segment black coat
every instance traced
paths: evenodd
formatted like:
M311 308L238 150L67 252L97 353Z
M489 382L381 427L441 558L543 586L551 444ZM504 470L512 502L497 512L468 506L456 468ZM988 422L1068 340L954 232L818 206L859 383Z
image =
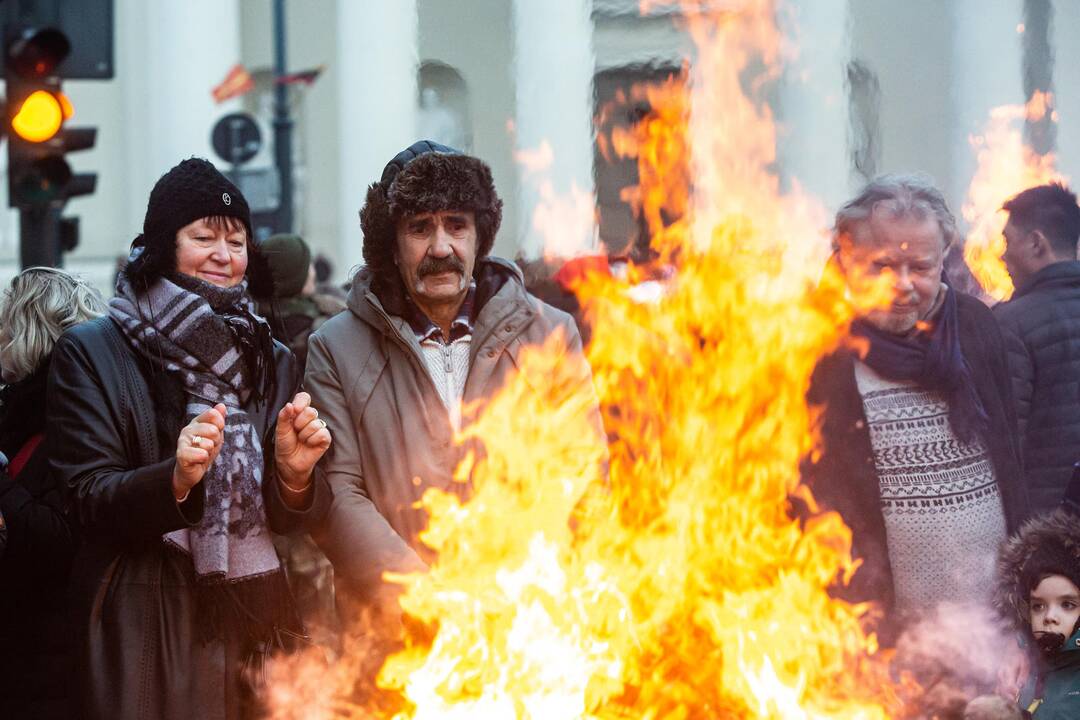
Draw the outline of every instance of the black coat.
M0 472L0 509L10 527L9 547L0 559L0 718L71 718L71 695L70 688L73 646L66 599L68 575L77 543L63 513L63 492L49 469L45 444L29 445L45 432L45 401L48 361L32 376L0 392L0 449L11 462L17 459L23 446L34 448L14 478L6 471Z
M1024 463L1024 474L1034 513L1048 512L1060 503L1072 472L1072 465L1080 460L1080 261L1054 263L1041 270L1017 290L1012 299L995 307L994 313L1004 332L1017 409Z
M837 588L837 595L853 601L876 601L890 619L894 603L894 590L877 475L868 425L854 374L854 358L850 351L843 349L821 360L813 375L808 400L812 405L825 407L821 425L822 454L816 463L804 463L803 477L824 509L838 511L852 531L853 556L864 561L846 588ZM990 420L987 442L1004 507L1007 528L1011 534L1028 514L1028 502L1021 476L1015 417L1002 335L989 309L976 299L957 292L957 308L961 347ZM887 642L895 629L888 622L880 629Z
M161 371L155 372L110 318L101 318L68 330L57 342L49 383L48 414L52 468L68 488L70 511L84 538L72 579L79 647L77 655L79 701L84 718L146 718L175 719L244 717L249 707L240 673L255 649L230 627L222 640L204 642L196 606L194 573L190 558L166 546L161 536L200 521L206 494L202 482L194 487L184 503L176 503L171 488L176 438L182 424L183 399L180 381ZM272 464L275 415L299 387L294 358L286 348L275 344L276 396L256 406L254 398L245 407L255 428L261 433L267 466L262 489L271 531L296 532L307 513L292 512L282 501ZM329 491L320 472L316 474L313 507L329 502Z

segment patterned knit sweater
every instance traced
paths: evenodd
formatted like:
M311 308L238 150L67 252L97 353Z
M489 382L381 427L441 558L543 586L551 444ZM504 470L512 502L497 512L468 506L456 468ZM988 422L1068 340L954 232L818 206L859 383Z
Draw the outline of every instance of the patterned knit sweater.
M890 562L892 568L897 609L901 614L929 609L942 602L987 604L990 600L997 548L1007 535L1002 502L990 457L982 441L970 444L959 441L948 422L948 404L940 394L922 390L914 384L884 379L864 363L855 362L855 376L867 420L878 479Z

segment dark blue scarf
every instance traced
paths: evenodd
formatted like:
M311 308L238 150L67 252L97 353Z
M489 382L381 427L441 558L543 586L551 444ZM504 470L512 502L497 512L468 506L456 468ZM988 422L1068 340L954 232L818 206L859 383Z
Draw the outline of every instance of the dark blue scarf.
M945 287L944 301L936 317L928 322L930 328L918 330L910 336L899 336L883 331L862 319L854 321L851 327L853 335L867 339L869 343L869 351L863 361L880 375L890 380L915 382L922 388L941 393L949 404L949 420L954 432L960 440L969 443L986 438L989 425L989 418L975 387L970 367L963 354L959 338L957 303L955 290Z

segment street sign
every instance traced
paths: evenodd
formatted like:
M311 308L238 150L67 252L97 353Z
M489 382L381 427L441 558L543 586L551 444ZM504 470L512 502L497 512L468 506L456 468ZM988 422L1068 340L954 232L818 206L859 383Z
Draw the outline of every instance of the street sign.
M250 114L238 112L225 115L213 127L211 138L213 148L219 157L234 166L242 164L252 159L258 152L262 144L261 132L255 120Z

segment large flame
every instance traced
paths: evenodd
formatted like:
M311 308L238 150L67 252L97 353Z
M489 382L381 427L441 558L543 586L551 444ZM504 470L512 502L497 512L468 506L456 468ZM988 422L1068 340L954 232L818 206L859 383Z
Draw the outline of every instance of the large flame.
M1005 248L1003 230L1007 218L1000 209L1004 201L1026 188L1054 181L1068 182L1055 168L1056 160L1053 154L1038 155L1024 142L1022 128L1025 120L1037 123L1049 113L1055 122L1052 94L1036 91L1026 105L1005 105L993 109L983 133L969 138L976 155L978 164L961 211L970 228L964 247L965 261L984 290L993 300L1002 301L1010 298L1014 290L1012 281L1001 258Z
M478 448L457 471L458 480L474 484L468 502L432 489L423 499L431 521L422 538L439 556L428 574L403 578L402 608L428 632L416 635L382 667L377 683L403 700L396 710L372 716L404 718L888 718L900 704L866 624L871 609L832 599L826 588L853 573L850 532L834 513L818 513L803 525L789 517L789 497L814 501L799 483L799 461L814 450L813 418L804 399L817 358L836 346L851 316L837 278L822 270L829 248L824 211L807 197L782 193L773 172L775 139L769 107L757 97L772 76L750 68L777 68L779 42L770 1L727 3L723 11L685 7L685 17L698 49L688 78L642 89L653 111L642 122L610 139L611 148L638 158L642 184L632 196L652 231L656 264L632 266L624 279L589 274L576 288L594 332L587 352L609 442L602 443L590 412L591 393L581 365L562 353L558 339L522 352L519 374L509 382L459 438ZM294 689L276 696L280 717L366 717L314 692ZM631 288L642 279L662 276L655 265L676 268L663 291L644 303Z

